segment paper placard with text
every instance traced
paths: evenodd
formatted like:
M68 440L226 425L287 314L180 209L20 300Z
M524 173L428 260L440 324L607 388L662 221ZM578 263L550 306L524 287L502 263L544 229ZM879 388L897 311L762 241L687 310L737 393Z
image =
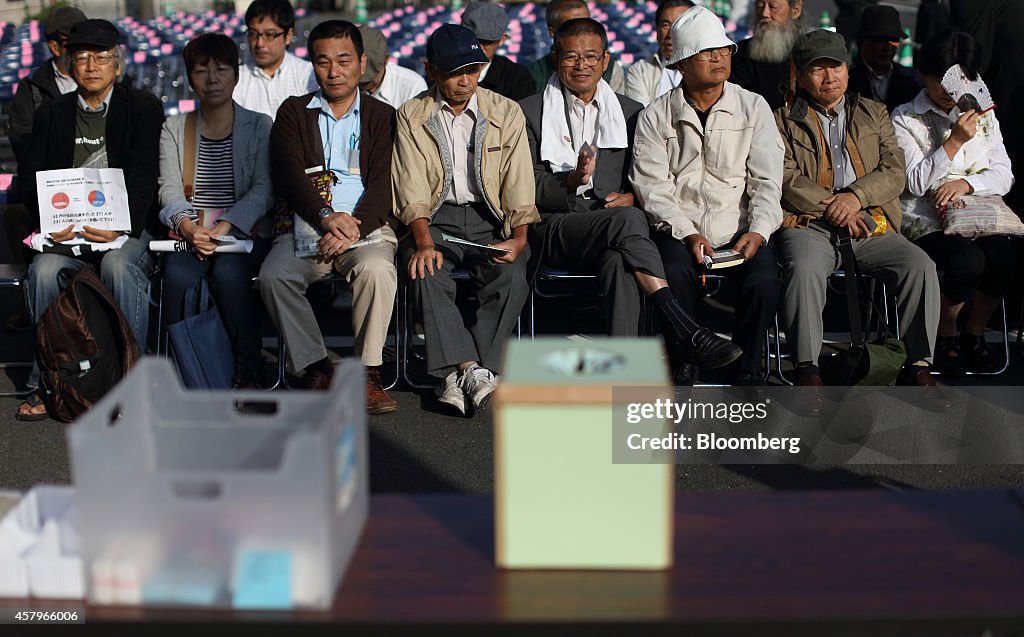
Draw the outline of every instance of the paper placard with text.
M40 231L45 234L61 231L73 224L75 231L81 231L85 225L104 230L131 231L131 220L123 171L119 168L79 168L42 171L36 172L37 195L40 214Z

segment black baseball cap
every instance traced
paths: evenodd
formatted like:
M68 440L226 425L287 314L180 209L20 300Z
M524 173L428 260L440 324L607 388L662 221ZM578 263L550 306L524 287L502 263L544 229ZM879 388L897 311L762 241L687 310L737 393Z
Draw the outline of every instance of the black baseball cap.
M792 54L794 63L798 70L802 70L813 61L820 59L829 59L844 63L848 61L848 53L843 36L835 32L823 29L809 32L800 37L794 46Z
M52 40L59 36L68 36L72 28L77 24L87 19L84 13L76 7L63 7L56 10L47 17L44 23L44 33L47 40Z
M443 72L448 73L473 64L487 64L489 60L483 51L475 34L467 27L455 24L446 24L433 31L427 42L427 59L434 67Z
M898 10L892 6L884 5L869 5L863 10L858 37L862 39L883 39L889 41L897 41L903 39L903 31Z
M70 49L91 46L106 50L116 47L120 40L120 35L117 29L111 22L101 19L87 19L75 25L71 30L68 36L67 48Z

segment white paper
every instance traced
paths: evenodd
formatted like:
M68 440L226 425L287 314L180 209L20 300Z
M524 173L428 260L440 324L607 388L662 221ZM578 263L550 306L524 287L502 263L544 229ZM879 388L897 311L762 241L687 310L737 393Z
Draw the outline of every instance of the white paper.
M40 229L43 235L61 231L73 224L75 231L81 231L84 225L106 230L131 231L131 220L123 171L119 168L76 168L36 172L37 197L40 215Z
M149 242L149 250L155 252L193 252L194 248L185 240L155 240ZM214 252L217 253L250 253L254 243L250 240L238 240L231 236L230 240L224 239L220 240Z

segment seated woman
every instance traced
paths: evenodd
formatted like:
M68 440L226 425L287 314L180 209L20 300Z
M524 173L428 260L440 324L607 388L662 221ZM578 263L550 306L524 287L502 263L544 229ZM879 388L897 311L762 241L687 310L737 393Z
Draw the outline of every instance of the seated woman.
M983 336L986 325L1006 293L1016 270L1016 256L1009 236L1002 235L974 238L944 234L939 211L966 195L998 198L1009 192L1014 180L998 122L993 111L982 114L970 109L963 113L940 83L947 70L958 63L970 79L977 79L982 49L967 33L946 31L933 37L922 47L915 61L925 87L912 102L897 107L891 115L897 137L906 159L907 186L902 198L904 235L923 249L935 261L940 274L942 297L934 366L945 373L968 371L993 371L997 366ZM958 317L968 299L972 306L958 337Z
M265 216L273 202L268 150L271 119L233 103L232 96L239 74L239 48L228 36L209 32L193 39L184 49L183 56L190 84L200 103L196 113L171 117L164 125L160 142L160 175L159 180L160 220L192 246L193 252L169 253L164 260L164 307L168 324L182 320L185 293L205 275L211 279L212 293L230 336L235 356L235 388L259 387L261 373L259 319L259 301L251 283L269 246L269 225ZM215 254L216 237L227 235L255 239L253 252ZM194 144L190 144L191 157L186 157L186 135L189 117L193 118ZM187 162L192 162L192 171L183 170Z

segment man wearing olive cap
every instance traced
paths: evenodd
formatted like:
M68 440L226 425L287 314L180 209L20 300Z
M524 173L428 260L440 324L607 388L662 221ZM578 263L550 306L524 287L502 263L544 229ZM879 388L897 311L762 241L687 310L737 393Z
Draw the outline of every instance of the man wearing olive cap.
M926 386L938 408L949 401L936 388L928 369L936 338L939 309L939 287L934 264L926 253L899 234L902 214L899 199L905 185L904 157L884 105L848 92L847 50L842 36L823 29L803 35L794 47L793 58L797 73L798 90L793 106L777 109L775 119L784 139L786 154L782 195L783 229L776 235L784 271L782 317L798 368L798 385L822 386L817 364L823 337L822 312L825 302L827 276L842 263L838 247L841 236L853 237L852 246L861 270L869 274L883 273L896 282L900 336L906 346L908 366L901 372L897 384Z

